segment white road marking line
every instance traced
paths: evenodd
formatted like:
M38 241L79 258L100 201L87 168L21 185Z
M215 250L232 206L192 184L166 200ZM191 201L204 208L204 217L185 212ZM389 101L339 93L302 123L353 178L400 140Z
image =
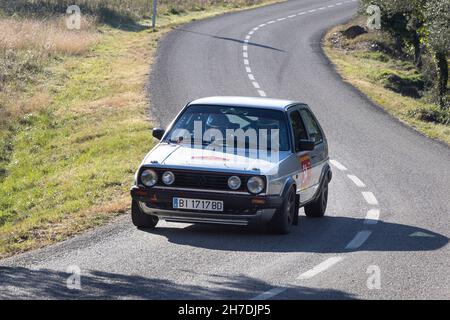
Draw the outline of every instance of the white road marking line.
M260 24L259 27L261 28L267 25L264 23L262 24Z
M312 13L316 11L316 9L311 9L313 10L309 10L308 13Z
M253 29L252 31L249 32L248 35L253 35L254 33Z
M262 90L258 90L259 95L262 97L266 97L267 96L265 92Z
M322 7L318 8L318 10L323 10L327 8L325 7Z
M253 81L255 80L255 78L253 74L248 74L249 79Z
M247 40L249 40L251 37L251 35L248 35L244 38Z
M379 218L380 214L380 210L378 209L371 209L367 212L366 217L364 223L364 224L373 225L378 223Z
M248 59L244 59L244 63L245 65L249 65L249 60Z
M297 15L293 14L295 15L291 15L286 18L293 18Z
M378 201L375 196L372 192L362 192L362 194L368 204L373 205L378 205Z
M328 269L343 259L342 257L331 257L309 270L297 277L297 280L302 280L309 279L324 271Z
M271 298L287 290L285 289L287 288L274 288L261 294L251 299L252 300L266 300Z
M250 40L246 39L245 38L244 43L249 43L249 41Z
M253 81L252 83L253 85L256 89L260 89L260 86L257 82Z
M282 21L287 19L285 18L281 18L277 19L277 21Z
M342 171L347 171L347 168L336 160L330 160L330 163L338 169Z
M244 58L248 58L248 53L249 52L245 51L244 50L243 55Z
M356 186L361 188L365 188L366 186L357 176L349 174L349 175L346 176L356 185Z
M246 45L244 45L243 48L244 51L247 51L248 50L248 46Z
M252 71L250 67L246 67L246 72L248 73L252 73Z
M423 232L417 231L419 232L415 232L409 235L411 237L435 237L435 235L430 234Z
M329 5L328 8L333 8L335 6L333 5Z
M251 30L256 31L259 29L259 28L260 27L256 27Z
M337 6L342 5L344 3L340 2L335 5Z
M301 16L299 15L303 15L307 13L305 12L301 12L297 14L297 15Z
M359 231L355 236L347 245L345 248L345 249L350 250L359 248L369 237L371 235L372 231L366 230L362 230L364 231Z
M267 24L272 24L276 22L277 21L272 20L272 21L267 22Z

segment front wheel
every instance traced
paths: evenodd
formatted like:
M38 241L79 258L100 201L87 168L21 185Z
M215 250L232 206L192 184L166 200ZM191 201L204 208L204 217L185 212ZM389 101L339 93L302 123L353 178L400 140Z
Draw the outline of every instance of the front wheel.
M296 210L296 196L294 188L290 188L286 196L283 204L277 211L269 224L269 227L272 232L278 234L288 234L290 231L295 219L295 214L299 214Z
M324 182L320 191L320 194L318 198L313 202L312 202L304 207L304 210L307 217L312 217L314 218L323 217L325 213L327 207L328 197L328 182Z
M148 215L144 213L140 207L138 202L135 200L133 200L132 203L131 213L132 219L133 224L138 228L149 229L154 229L159 221L158 217L152 215Z

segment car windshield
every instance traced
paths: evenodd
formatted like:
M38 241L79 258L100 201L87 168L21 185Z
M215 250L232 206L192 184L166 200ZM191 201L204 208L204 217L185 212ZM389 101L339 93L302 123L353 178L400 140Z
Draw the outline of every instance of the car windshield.
M288 132L284 113L281 111L255 108L216 106L193 105L187 108L181 115L175 123L165 139L165 142L194 146L195 145L208 146L241 148L250 149L286 151L290 150L289 145Z

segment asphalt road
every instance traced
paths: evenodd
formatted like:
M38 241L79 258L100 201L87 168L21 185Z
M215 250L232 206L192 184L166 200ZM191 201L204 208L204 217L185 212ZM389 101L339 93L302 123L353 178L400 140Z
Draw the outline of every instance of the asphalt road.
M195 22L178 28L166 36L161 43L152 75L152 114L156 122L166 125L185 103L196 98L213 95L266 96L304 101L311 106L326 131L334 164L334 179L331 185L328 216L322 219L306 219L301 211L300 225L288 236L277 236L243 228L164 223L154 232L139 231L132 226L128 216L121 217L115 222L45 249L0 261L0 298L195 298L224 298L251 299L256 297L278 299L374 298L379 299L450 298L450 255L448 241L450 234L450 149L417 133L391 117L341 80L323 54L320 47L321 37L327 28L349 19L356 11L358 3L338 0L298 0ZM81 272L81 290L69 290L66 286L68 266L78 266ZM366 214L374 220L365 220Z

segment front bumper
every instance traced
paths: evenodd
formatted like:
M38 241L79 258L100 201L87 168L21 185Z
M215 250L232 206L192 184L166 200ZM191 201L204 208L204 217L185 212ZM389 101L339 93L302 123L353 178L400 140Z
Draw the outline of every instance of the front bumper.
M130 192L133 199L139 202L140 207L144 213L157 216L162 220L178 222L195 223L227 224L232 225L251 225L269 222L277 209L282 205L283 201L282 196L258 196L246 194L192 191L178 189L144 188L133 186ZM174 196L175 197L223 201L224 205L224 212L195 211L178 209L173 209L172 204Z

